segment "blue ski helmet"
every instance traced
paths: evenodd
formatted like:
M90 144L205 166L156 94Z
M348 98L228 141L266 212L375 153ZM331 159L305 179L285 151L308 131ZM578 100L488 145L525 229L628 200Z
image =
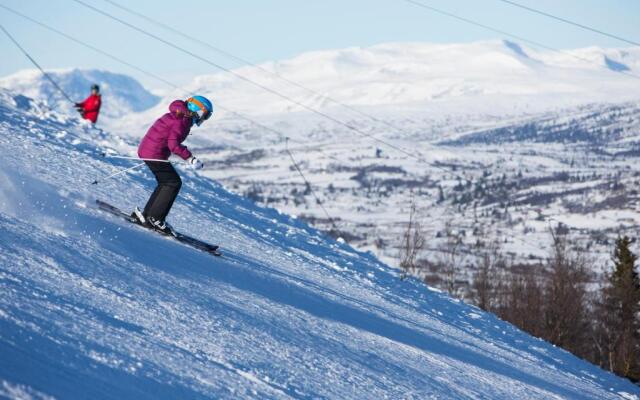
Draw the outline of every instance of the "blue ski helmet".
M199 126L205 121L210 118L213 112L213 107L211 102L206 98L202 96L194 96L187 99L187 106L189 110L193 113L193 123Z

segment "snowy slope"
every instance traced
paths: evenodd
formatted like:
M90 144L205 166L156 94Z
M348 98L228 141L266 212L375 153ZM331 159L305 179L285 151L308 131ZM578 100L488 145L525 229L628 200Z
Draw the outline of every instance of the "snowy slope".
M107 119L118 118L133 112L141 112L158 104L159 98L145 89L141 84L134 79L126 75L100 70L60 69L47 71L51 76L74 101L79 102L85 99L90 93L90 86L95 83L100 85L105 100L103 105L102 116ZM72 106L43 75L40 71L33 69L20 71L0 79L0 87L37 99L47 102L50 106L74 115L76 114Z
M174 398L376 398L479 398L502 399L525 398L640 399L639 388L528 335L493 317L410 280L400 282L395 271L369 255L328 239L303 223L272 209L260 208L191 172L186 172L182 195L170 218L178 229L223 244L224 258L214 258L122 222L91 208L93 198L103 198L127 209L143 202L151 187L151 178L144 172L97 186L88 185L94 178L128 164L106 163L94 145L120 147L123 143L98 130L52 113L23 97L0 90L0 142L5 150L0 163L0 397L17 398L165 399Z

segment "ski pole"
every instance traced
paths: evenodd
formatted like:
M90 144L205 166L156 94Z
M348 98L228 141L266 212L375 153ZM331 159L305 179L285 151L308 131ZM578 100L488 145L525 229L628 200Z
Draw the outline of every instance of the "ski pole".
M119 159L133 160L148 161L158 162L173 163L173 162L169 160L155 159L151 159L135 157L122 156L114 155L109 155L106 153L102 153L103 157Z
M145 165L145 163L144 162L131 167L130 167L112 174L102 179L103 180L109 179L127 172L138 168ZM97 185L99 183L98 179L97 179L92 182L93 185Z

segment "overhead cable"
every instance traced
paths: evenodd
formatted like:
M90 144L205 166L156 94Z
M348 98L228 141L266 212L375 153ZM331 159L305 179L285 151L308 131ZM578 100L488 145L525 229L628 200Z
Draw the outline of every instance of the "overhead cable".
M241 80L283 99L304 109L329 120L350 130L361 136L369 138L410 157L426 163L426 161L421 155L413 153L387 141L378 138L350 124L340 120L328 114L307 105L275 90L262 84L250 79L239 73L223 66L211 60L199 55L157 35L132 24L116 16L87 3L81 0L72 0L75 2L104 16L143 34L166 45L216 68L228 73ZM438 168L434 164L433 167Z
M21 51L31 62L33 64L37 67L46 78L69 102L73 104L75 103L70 97L59 85L37 62L17 41L5 28L4 26L0 25L0 29L2 29L7 36Z
M578 27L582 29L590 31L611 38L630 44L634 46L640 46L640 42L635 41L591 27L587 25L576 22L559 16L536 9L514 1L508 0L496 0L525 10L530 12L538 14L564 23Z
M571 57L578 60L598 66L611 73L622 74L638 79L640 79L640 75L621 70L613 70L608 68L602 64L566 51L561 50L527 38L516 34L511 33L459 15L425 4L424 1L410 0L403 0L406 2L411 4L448 17L453 18L466 23L503 35L510 37L529 44L535 46Z

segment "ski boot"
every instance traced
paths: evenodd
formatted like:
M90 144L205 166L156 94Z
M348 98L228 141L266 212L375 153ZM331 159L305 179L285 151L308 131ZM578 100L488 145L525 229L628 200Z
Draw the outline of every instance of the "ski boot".
M158 220L153 217L147 217L147 220L151 228L160 233L168 236L171 235L175 235L172 228L171 227L167 222Z
M148 220L147 219L142 212L138 207L135 207L135 208L131 215L133 222L145 227L151 227Z

